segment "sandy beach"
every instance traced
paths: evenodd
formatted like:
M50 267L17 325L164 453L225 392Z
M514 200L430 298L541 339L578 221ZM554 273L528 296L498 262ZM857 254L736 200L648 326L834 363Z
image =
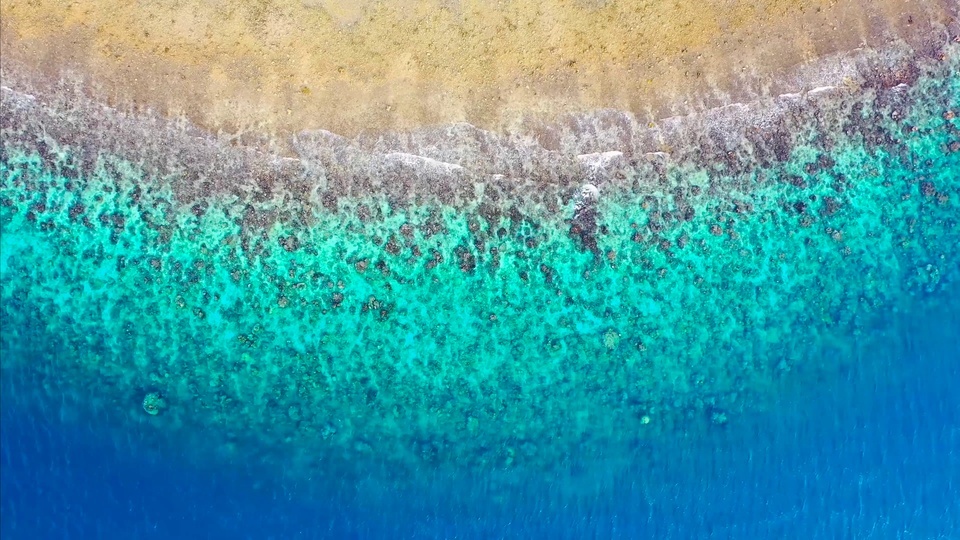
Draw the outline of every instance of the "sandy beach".
M167 1L129 2L102 0L64 5L58 1L2 1L2 63L7 80L14 71L31 71L49 80L76 79L97 98L123 109L133 107L185 118L224 137L248 142L309 129L323 129L344 135L464 122L492 130L508 130L530 120L549 121L565 113L610 109L631 112L643 121L707 108L740 99L792 91L777 75L824 55L901 40L917 41L950 18L953 8L947 0L804 1L770 0L760 3L719 0L669 2L658 0L517 0L502 2L423 0L371 1L304 0L291 2L220 0L196 4Z

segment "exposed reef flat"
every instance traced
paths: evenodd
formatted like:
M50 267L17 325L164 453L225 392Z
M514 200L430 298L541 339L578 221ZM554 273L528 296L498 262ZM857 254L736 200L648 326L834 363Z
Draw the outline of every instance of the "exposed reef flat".
M0 331L4 371L32 383L27 391L62 397L73 415L92 415L161 445L175 445L198 457L242 458L256 455L299 478L370 476L381 465L392 475L446 469L570 471L603 454L605 467L663 435L717 429L767 404L790 384L812 384L869 360L856 357L844 335L882 341L882 320L915 304L955 301L960 272L960 119L960 46L945 27L938 39L835 56L809 68L799 91L654 122L613 110L576 114L503 134L463 123L412 131L340 136L327 131L299 131L281 153L225 140L188 122L112 108L71 85L51 85L4 66L0 161L0 269L4 323ZM832 351L836 362L813 361Z

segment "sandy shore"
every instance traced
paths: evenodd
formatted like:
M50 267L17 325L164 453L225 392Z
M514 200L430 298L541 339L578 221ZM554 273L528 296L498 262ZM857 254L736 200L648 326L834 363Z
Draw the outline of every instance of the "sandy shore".
M955 15L949 0L807 0L767 0L761 3L712 0L667 2L662 0L518 0L495 2L439 0L306 0L289 2L222 0L187 4L165 0L133 3L116 0L95 0L63 6L62 2L3 0L1 41L5 73L23 67L56 80L71 72L100 98L122 108L132 105L186 118L221 135L249 142L266 134L283 136L304 129L324 129L345 135L465 121L486 129L507 130L525 120L550 120L559 114L613 108L647 120L717 105L730 100L791 90L777 83L777 74L818 57L864 45L877 46L895 40L915 40Z

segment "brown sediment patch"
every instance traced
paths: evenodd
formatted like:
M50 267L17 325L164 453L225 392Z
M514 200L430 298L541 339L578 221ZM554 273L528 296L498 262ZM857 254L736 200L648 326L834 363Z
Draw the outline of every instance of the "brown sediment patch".
M183 115L205 128L250 142L264 135L286 135L304 129L325 129L345 135L465 121L486 129L508 129L522 119L547 119L566 113L610 107L649 119L713 106L745 94L755 96L771 89L771 74L822 55L897 38L912 39L949 18L950 2L935 0L900 1L767 0L763 2L629 0L611 1L515 0L504 2L433 0L303 0L298 2L222 0L203 2L93 0L66 5L59 1L2 1L3 66L24 65L58 79L66 69L78 73L99 96L114 104L145 106L172 116Z

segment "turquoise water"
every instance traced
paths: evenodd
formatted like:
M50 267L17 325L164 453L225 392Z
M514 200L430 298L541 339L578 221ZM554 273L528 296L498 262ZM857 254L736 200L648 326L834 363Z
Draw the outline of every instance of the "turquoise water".
M819 433L887 388L905 388L923 362L954 361L960 248L960 56L950 47L905 67L864 69L863 79L825 92L780 98L778 114L727 133L704 118L684 118L683 130L651 129L665 138L647 153L612 154L610 167L564 165L547 172L516 168L494 177L490 163L464 168L404 156L392 167L331 151L304 134L294 155L282 157L219 147L193 130L111 113L90 112L4 88L3 147L0 163L3 391L4 410L39 410L69 433L83 425L152 466L172 459L194 474L234 474L242 486L270 485L289 496L377 505L393 489L433 508L433 536L489 506L497 512L544 494L542 509L574 507L589 528L614 508L618 493L706 480L766 429L773 448L804 446L787 426ZM926 360L916 359L905 331L929 337ZM597 185L597 198L580 195L587 182ZM396 508L422 508L409 501L392 501ZM614 527L600 536L632 535Z

